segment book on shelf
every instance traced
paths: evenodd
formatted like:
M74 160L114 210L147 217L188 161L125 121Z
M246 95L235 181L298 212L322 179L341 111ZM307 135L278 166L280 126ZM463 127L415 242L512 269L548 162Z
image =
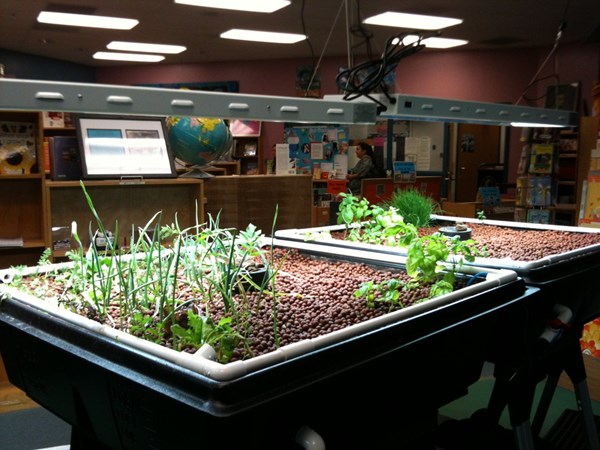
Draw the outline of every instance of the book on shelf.
M527 206L550 206L552 201L552 191L551 187L552 181L550 176L532 176L528 177L529 184L527 194Z
M23 239L22 237L12 238L6 238L0 237L0 248L5 247L7 248L12 247L23 247L24 243Z
M249 142L244 145L243 157L244 156L256 156L257 150L257 143L255 142Z
M528 209L527 212L527 222L531 223L544 224L550 224L550 211L547 209Z
M553 170L554 150L554 144L532 144L531 149L529 168L528 172L536 174L551 174Z
M43 128L65 128L65 112L49 111L43 111Z
M531 147L527 144L522 147L519 161L517 169L517 175L523 175L527 174L528 165L529 165Z
M514 212L514 221L521 222L527 222L527 208L515 207Z
M50 158L50 173L51 179L56 181L77 180L82 179L82 169L79 145L78 138L74 136L54 136L48 138Z
M0 124L0 175L21 175L35 173L37 172L36 133L36 125L32 122L18 122L2 121Z
M600 226L600 172L591 172L588 177L585 184L585 193L582 193L582 203L581 207L579 225L596 227Z
M259 174L258 163L257 161L248 161L246 165L246 175L257 175Z
M393 161L393 177L394 183L414 183L416 180L416 163L413 161Z
M484 207L489 207L501 204L501 196L499 188L496 186L480 186L476 197L476 201L483 203Z

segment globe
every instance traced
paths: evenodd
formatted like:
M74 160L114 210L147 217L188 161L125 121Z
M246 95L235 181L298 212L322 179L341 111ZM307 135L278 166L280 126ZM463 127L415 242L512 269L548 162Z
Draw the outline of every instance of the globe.
M232 136L228 125L224 120L215 118L189 117L169 116L166 121L168 137L174 156L187 165L200 167L208 165L221 157L230 149L232 142ZM196 170L186 176L209 176L202 172Z

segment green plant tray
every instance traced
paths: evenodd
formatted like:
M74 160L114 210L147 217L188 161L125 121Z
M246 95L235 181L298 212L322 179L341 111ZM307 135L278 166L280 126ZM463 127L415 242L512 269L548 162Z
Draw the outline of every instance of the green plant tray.
M0 302L0 348L10 381L34 400L73 426L75 440L83 441L80 448L159 449L185 448L193 437L197 448L223 448L298 449L295 437L298 430L307 426L319 432L331 448L369 448L380 437L393 435L395 444L423 432L429 435L437 417L437 408L467 393L468 386L477 380L487 354L504 340L505 324L526 303L537 301L538 290L527 286L514 272L489 270L488 279L434 300L429 305L389 320L358 326L350 333L344 330L317 338L312 342L283 348L260 360L240 363L213 373L214 365L208 364L209 370L197 370L203 363L191 364L187 357L203 359L175 352L172 358L152 351L151 346L136 346L118 333L81 325L86 319L59 316L53 309L43 309L33 302L13 296ZM332 255L330 249L315 245L280 243L285 247L299 247L311 254L384 265L402 265L402 258L360 253ZM394 413L383 417L379 412L391 407Z

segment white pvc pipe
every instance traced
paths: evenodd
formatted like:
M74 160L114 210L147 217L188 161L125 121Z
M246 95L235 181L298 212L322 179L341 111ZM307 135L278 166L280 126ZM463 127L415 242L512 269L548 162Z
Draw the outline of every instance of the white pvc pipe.
M321 436L316 432L312 429L307 426L303 426L296 432L296 443L302 447L307 450L325 450L326 448L325 443Z

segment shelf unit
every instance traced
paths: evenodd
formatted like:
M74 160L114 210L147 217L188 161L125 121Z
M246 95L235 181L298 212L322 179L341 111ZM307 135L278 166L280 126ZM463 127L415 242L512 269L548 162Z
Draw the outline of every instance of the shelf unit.
M263 159L260 136L234 136L232 158L240 163L240 175L256 175L263 174Z
M559 148L555 167L554 204L550 208L552 215L552 223L562 225L577 225L581 202L583 181L586 179L590 163L590 149L594 146L596 133L596 122L594 117L582 117L578 127L561 131L559 138Z
M178 223L182 229L204 221L204 201L203 180L192 178L175 178L173 179L150 179L139 182L122 182L118 180L85 180L84 185L106 229L114 233L118 227L117 245L127 247L132 235L139 227L143 227L156 213L161 212L159 223L163 225ZM84 196L79 181L45 181L45 204L46 223L50 224L47 230L45 246L53 249L52 255L53 259L64 257L66 249L54 249L52 234L52 228L68 227L69 231L73 221L77 222L78 232L84 246L89 246L89 225L94 232L97 227L93 216Z
M43 187L45 179L39 168L44 168L44 157L40 144L42 139L40 114L36 112L8 111L1 111L0 116L0 122L13 122L32 123L37 131L35 144L37 161L34 169L35 173L23 175L0 175L0 189L2 193L0 197L0 239L13 240L11 244L5 242L5 245L0 247L0 268L9 265L35 265L39 259L45 247L45 231L46 227L44 213L44 191ZM18 241L22 239L22 245Z
M548 223L559 225L574 226L578 224L578 219L581 202L583 183L587 176L590 164L590 149L595 147L596 125L593 117L581 117L579 126L558 131L550 137L546 138L545 142L554 145L552 172L542 176L548 183L551 194L548 200L541 204L528 202L536 195L532 195L532 177L540 177L540 174L529 174L525 168L524 173L517 178L517 207L515 215L516 220L527 221L527 215L530 211L545 210L548 216ZM529 163L531 155L527 154L526 159L526 167Z
M75 128L44 128L41 112L0 111L0 121L31 123L35 125L37 172L23 175L0 175L0 228L0 253L0 268L20 265L35 266L46 248L52 249L51 257L54 261L65 256L66 248L54 249L52 227L66 227L70 238L71 223L76 220L83 245L89 245L88 226L92 222L92 229L96 228L90 208L87 204L79 181L51 181L44 171L46 157L44 150L44 139L53 136L75 134ZM84 184L107 230L115 231L117 220L120 238L119 245L126 245L131 236L132 228L144 226L157 212L161 212L161 224L179 223L180 227L187 227L204 221L204 180L192 178L129 180L85 180ZM237 165L232 163L233 170L237 170Z

